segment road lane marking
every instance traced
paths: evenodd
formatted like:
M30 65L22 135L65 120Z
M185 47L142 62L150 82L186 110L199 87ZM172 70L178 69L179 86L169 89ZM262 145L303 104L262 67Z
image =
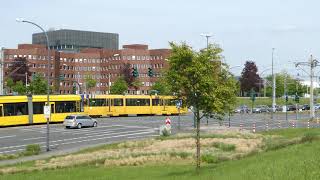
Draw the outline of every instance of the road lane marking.
M121 134L126 133L124 134L135 132L153 132L153 133L156 131L152 130L147 131L145 130L137 130L133 131L127 131L116 133L101 133L98 135L93 136L79 137L66 139L62 139L53 141L49 141L52 143L64 141L69 141L85 138L92 138L102 136L117 134ZM9 146L5 147L1 147L0 150L6 149L10 149L14 148L27 146L29 144L22 144L24 145ZM44 144L47 142L33 142L33 144Z
M0 139L5 138L16 137L16 135L13 135L9 136L0 136Z
M45 137L34 137L36 138L31 138L23 139L23 141L33 140L38 139L47 138Z
M61 143L51 144L50 147L52 146L56 147L55 146L71 144L84 142L91 141L99 140L103 139L107 139L119 137L129 136L134 135L138 135L145 134L154 133L154 131L150 131L149 129L149 131L133 133L129 134L116 135L114 136L103 137L92 139L88 139L77 141L65 142ZM26 150L24 149L16 149L12 150L0 151L0 154L5 153L19 151ZM22 145L18 146L13 146L16 147L20 147L25 146L27 145ZM39 142L41 143L36 143L39 144L44 144L44 142ZM51 143L58 142L56 141L51 141ZM42 145L41 147L46 147L46 145ZM5 149L10 149L10 147L8 147ZM12 145L11 148L13 147Z

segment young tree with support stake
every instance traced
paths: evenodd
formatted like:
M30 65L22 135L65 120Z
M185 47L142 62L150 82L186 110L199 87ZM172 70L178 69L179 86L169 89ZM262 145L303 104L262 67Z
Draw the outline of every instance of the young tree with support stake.
M196 121L196 170L200 170L200 118L207 117L212 114L216 116L222 116L227 113L231 105L235 104L237 90L236 83L234 79L228 71L225 65L221 63L221 55L222 49L217 46L211 45L206 49L199 52L195 51L185 43L180 44L170 43L172 50L171 56L169 58L169 68L165 76L167 84L169 85L177 99L183 99L187 107L193 107L193 111Z

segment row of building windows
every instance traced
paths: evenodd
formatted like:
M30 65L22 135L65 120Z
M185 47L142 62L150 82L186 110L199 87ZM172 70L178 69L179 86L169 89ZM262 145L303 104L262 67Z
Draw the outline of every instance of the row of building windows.
M75 58L60 58L60 61L63 62L73 62L90 63L101 63L110 61L115 60L162 60L163 58L163 56L138 56L133 55L129 56L113 56L108 58L98 59L91 59L79 58L81 59Z
M72 62L91 63L101 63L110 61L115 60L163 60L163 56L140 56L131 55L127 56L113 56L108 58L98 59L74 58L60 58L60 61L63 62ZM5 55L5 59L14 59L19 57L23 57L28 59L31 60L47 60L47 55L13 55L9 54L11 55ZM53 60L55 56L51 56L51 60Z
M5 55L5 59L14 59L20 57L25 58L31 60L47 60L47 55L42 55L44 56L38 55ZM51 60L55 59L54 58L54 56L51 56Z

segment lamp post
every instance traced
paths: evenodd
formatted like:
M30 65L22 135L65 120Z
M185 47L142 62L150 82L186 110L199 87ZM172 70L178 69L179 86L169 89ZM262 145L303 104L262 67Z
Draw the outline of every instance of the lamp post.
M37 27L43 31L45 35L47 44L47 58L48 62L47 66L47 108L49 108L49 116L47 118L47 125L46 142L46 151L48 151L50 150L49 141L49 123L51 116L50 97L49 99L50 89L50 67L51 69L50 60L50 52L49 39L47 34L45 30L39 25L33 22L25 20L21 18L17 18L16 20L17 22L28 23L33 25Z
M208 50L209 42L209 38L213 36L212 35L211 33L206 33L208 34L201 33L203 34L199 34L202 36L206 38L206 44L207 42L206 46L207 44L207 48Z

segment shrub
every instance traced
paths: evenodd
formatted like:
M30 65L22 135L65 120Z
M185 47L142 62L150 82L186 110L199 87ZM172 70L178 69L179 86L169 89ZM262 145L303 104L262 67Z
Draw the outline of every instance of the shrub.
M217 148L222 150L223 151L234 151L236 147L234 144L227 144L220 142L216 142L212 144L214 145L213 146Z
M307 142L311 142L315 140L319 139L319 137L317 133L313 132L309 132L305 133L301 139L302 144L303 143Z
M171 134L171 130L168 128L166 127L162 129L162 136L169 136Z
M219 162L218 158L216 156L209 154L204 154L202 155L201 156L201 161L208 163L215 163Z
M29 144L31 145L27 145L25 151L24 150L23 155L27 156L32 155L38 155L40 153L41 149L39 144Z

